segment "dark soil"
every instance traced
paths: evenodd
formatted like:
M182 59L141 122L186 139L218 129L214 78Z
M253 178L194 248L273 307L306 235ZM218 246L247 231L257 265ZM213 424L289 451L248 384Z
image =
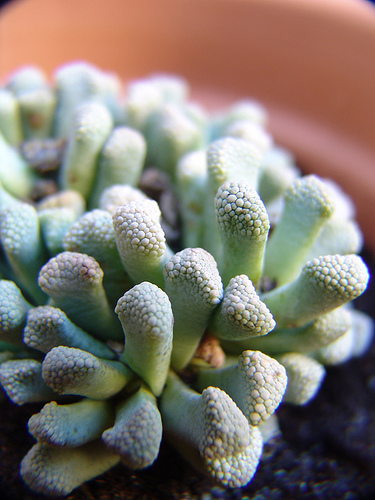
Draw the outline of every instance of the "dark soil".
M292 500L296 499L311 500L371 500L375 498L375 342L366 355L336 367L328 368L326 379L317 397L308 406L300 407L284 404L278 412L283 437L277 438L265 446L262 460L255 477L248 487L240 490L227 490L213 485L211 481L191 468L164 442L159 457L155 465L144 471L133 473L119 465L104 475L80 487L66 498L73 500L106 500L201 499ZM19 462L33 444L33 439L27 433L26 426L29 416L39 411L40 405L17 407L5 399L0 405L0 497L5 500L26 500L47 498L30 492L19 477ZM374 317L375 293L375 283L372 282L367 293L356 302L358 307ZM372 270L375 277L375 265L368 255L364 255Z

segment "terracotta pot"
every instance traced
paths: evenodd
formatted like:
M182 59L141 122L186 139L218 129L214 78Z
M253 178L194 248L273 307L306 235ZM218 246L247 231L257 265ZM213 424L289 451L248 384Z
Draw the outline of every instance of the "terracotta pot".
M0 76L4 75L26 63L38 64L50 74L59 64L76 59L86 59L102 67L116 71L126 80L146 75L155 71L166 71L181 74L191 81L193 96L211 107L223 106L243 96L255 97L266 105L270 113L270 128L278 143L290 148L305 171L335 178L355 199L358 209L358 218L365 232L367 244L375 251L375 233L372 229L372 216L375 211L375 10L371 4L359 0L71 0L17 0L2 9L0 17Z

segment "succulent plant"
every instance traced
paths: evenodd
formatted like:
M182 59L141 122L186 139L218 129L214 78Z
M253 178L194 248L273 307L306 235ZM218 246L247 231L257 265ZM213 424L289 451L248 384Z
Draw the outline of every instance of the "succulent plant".
M267 113L259 103L247 99L213 115L189 101L188 84L180 77L156 74L128 85L125 93L119 78L82 61L65 65L54 72L52 84L37 67L24 67L11 75L0 90L0 382L8 397L18 406L35 401L45 405L29 419L28 429L37 442L21 462L21 476L31 489L47 495L62 496L120 462L134 470L150 466L157 458L163 434L188 460L223 486L243 487L252 479L261 457L263 443L278 430L275 412L282 401L303 406L319 391L327 366L364 353L372 338L372 320L352 307L350 302L365 291L370 274L359 254L363 240L351 201L334 182L312 175L302 176L291 153L276 145L266 129Z

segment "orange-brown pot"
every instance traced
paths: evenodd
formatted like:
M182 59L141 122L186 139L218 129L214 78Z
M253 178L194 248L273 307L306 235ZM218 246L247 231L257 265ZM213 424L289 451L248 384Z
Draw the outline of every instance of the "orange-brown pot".
M313 172L334 178L354 197L358 208L358 218L365 232L367 245L375 251L375 231L372 226L375 209L375 11L374 6L362 0L67 0L16 0L0 11L0 77L27 63L37 64L50 73L60 64L77 59L85 59L105 68L117 71L126 81L156 71L168 71L185 76L191 82L193 96L212 108L225 105L241 97L254 97L266 104L270 114L270 128L277 142L291 149L306 172Z

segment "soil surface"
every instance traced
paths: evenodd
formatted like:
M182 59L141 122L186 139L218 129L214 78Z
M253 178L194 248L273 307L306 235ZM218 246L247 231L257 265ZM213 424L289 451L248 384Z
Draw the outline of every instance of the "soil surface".
M144 471L133 473L119 465L100 477L85 484L66 497L70 500L152 500L156 499L191 500L229 499L258 500L299 500L371 500L375 498L375 342L366 355L341 365L327 369L327 375L318 396L306 407L297 407L287 404L282 405L278 412L282 436L275 439L265 446L262 459L255 477L248 487L236 490L224 490L186 464L168 444L163 443L160 455L155 465ZM39 411L40 405L15 406L5 398L0 405L0 497L5 500L23 500L42 499L47 497L31 493L23 483L18 474L20 461L34 442L25 428L30 415ZM375 317L375 284L373 279L368 291L356 301L357 307ZM369 255L365 254L365 259L375 277L375 265Z

